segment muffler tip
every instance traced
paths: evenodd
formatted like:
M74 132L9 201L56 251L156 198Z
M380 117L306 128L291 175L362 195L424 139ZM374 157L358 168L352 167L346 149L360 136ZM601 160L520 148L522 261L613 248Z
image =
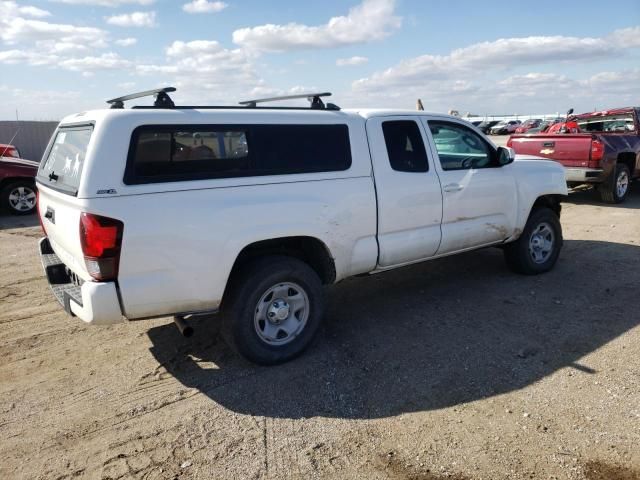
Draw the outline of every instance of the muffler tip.
M184 337L188 338L192 336L194 332L193 327L190 326L183 317L179 316L174 316L174 322L179 331Z

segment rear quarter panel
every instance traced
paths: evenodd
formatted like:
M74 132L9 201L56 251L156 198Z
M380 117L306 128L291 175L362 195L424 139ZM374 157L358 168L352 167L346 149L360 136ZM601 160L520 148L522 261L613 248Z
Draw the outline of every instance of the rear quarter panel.
M338 278L374 269L378 249L375 240L375 200L372 196L373 187L371 177L224 188L202 189L94 200L91 204L91 211L123 220L124 229L119 277L119 283L125 317L138 318L163 314L214 309L219 305L232 267L240 251L251 243L267 239L291 236L309 236L322 240L334 258Z

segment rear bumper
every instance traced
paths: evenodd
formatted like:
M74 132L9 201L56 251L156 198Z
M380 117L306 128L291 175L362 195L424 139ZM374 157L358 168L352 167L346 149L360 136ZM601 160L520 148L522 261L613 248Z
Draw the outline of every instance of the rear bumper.
M565 174L567 182L594 183L599 183L603 181L603 169L577 168L565 167Z
M97 325L106 325L124 322L121 310L115 282L83 282L73 275L54 252L50 245L49 240L45 237L40 240L39 244L41 259L44 271L54 295L58 301L69 315L76 316L88 324Z

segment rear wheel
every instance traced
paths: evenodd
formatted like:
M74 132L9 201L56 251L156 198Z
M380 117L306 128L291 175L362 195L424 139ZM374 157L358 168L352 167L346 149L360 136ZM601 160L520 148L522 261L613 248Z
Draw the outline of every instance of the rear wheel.
M624 201L629 191L631 181L631 177L629 169L627 165L623 163L618 163L616 166L613 177L609 179L599 187L602 200L607 203L620 203Z
M259 259L235 274L230 287L229 296L223 307L224 331L227 342L246 358L255 363L266 365L272 365L285 362L300 354L311 343L320 324L324 309L323 293L320 279L314 270L305 263L293 257L281 256L272 256Z
M0 196L1 197L2 207L14 215L24 215L32 213L35 209L36 205L36 189L32 182L26 181L15 181L4 187Z
M533 210L519 239L506 245L504 249L505 260L510 268L517 273L532 275L543 273L552 269L557 261L563 241L561 226L557 215L550 208L542 207Z

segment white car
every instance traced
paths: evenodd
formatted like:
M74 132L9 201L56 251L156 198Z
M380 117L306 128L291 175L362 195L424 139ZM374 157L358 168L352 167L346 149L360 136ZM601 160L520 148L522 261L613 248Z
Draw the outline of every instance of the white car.
M261 364L281 363L300 353L312 341L324 311L322 286L359 274L374 273L487 246L502 246L509 267L523 274L538 274L552 269L561 250L560 201L567 191L563 168L555 162L538 159L515 159L512 149L494 146L479 130L460 119L445 115L403 110L342 110L314 95L311 109L262 107L254 100L245 107L174 107L165 91L157 91L156 106L124 109L120 98L111 102L118 108L89 111L64 118L53 135L38 172L39 211L46 237L39 243L43 264L54 293L67 312L88 323L100 325L174 315L180 329L186 332L185 316L221 312L231 341L246 358Z
M502 121L497 124L490 129L490 134L496 135L505 134L509 134L514 133L516 129L521 125L521 121L517 120L511 120L509 121Z

